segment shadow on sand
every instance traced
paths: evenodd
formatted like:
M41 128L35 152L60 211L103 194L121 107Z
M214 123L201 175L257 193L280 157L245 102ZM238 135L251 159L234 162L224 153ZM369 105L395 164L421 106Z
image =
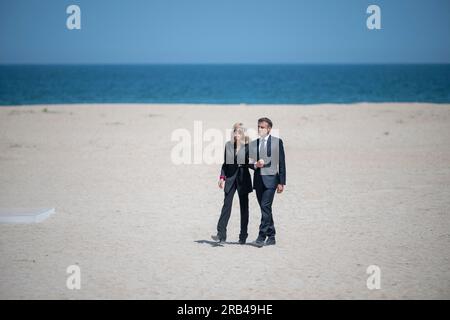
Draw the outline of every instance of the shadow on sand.
M259 247L251 243L240 244L239 242L228 242L228 241L220 243L216 241L206 240L195 240L194 242L201 244L208 244L212 246L213 247L222 247L225 245L235 245L244 246L248 246Z

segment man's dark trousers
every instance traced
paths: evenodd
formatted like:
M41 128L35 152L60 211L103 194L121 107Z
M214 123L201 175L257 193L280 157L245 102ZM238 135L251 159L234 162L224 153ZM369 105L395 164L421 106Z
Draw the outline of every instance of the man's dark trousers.
M277 188L267 188L262 181L261 175L258 168L255 174L255 188L257 199L261 209L261 222L259 230L258 241L265 241L266 237L270 239L275 238L276 230L275 230L272 212L272 205L276 189Z

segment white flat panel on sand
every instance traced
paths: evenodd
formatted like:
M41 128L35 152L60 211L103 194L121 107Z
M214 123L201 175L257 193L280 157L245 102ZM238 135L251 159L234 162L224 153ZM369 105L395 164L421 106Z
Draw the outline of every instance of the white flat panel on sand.
M37 223L42 221L46 219L55 212L55 208L0 208L0 223Z

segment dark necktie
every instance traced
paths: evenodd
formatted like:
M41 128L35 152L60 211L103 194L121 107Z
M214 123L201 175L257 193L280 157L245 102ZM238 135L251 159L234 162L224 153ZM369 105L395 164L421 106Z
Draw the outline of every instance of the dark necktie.
M265 139L261 139L260 157L260 159L267 159L267 150L266 141Z

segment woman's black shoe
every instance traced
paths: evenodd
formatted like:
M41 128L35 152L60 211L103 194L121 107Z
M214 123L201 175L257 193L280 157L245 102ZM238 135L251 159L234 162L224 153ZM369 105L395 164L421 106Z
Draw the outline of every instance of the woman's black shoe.
M211 235L211 237L212 239L221 243L225 242L225 239L219 239L221 238L217 235Z

